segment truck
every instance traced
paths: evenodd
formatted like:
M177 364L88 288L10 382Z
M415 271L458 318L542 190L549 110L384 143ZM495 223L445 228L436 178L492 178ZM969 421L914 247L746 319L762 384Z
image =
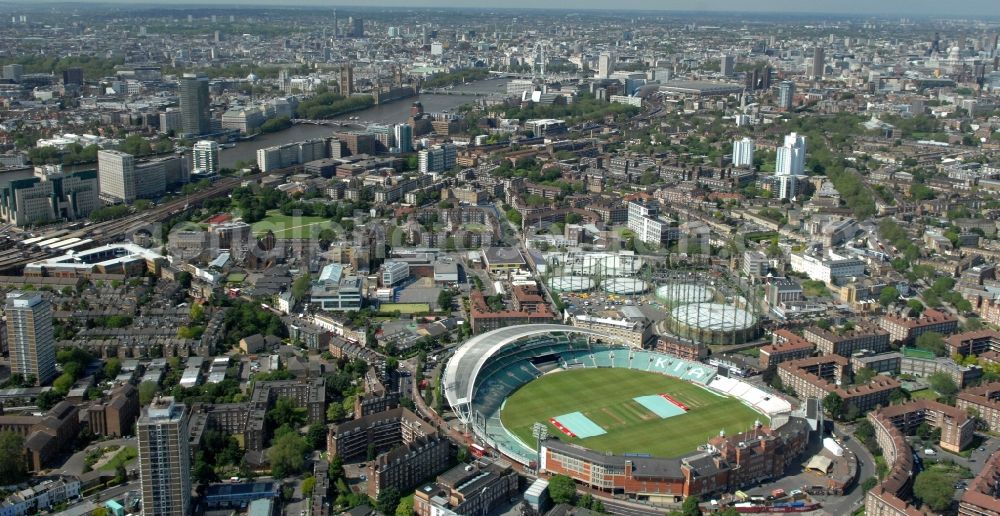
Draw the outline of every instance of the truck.
M779 488L775 489L771 492L771 496L776 499L784 497L786 493L783 489Z

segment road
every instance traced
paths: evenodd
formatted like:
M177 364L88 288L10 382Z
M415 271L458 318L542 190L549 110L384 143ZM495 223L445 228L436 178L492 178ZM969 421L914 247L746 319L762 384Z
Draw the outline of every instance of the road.
M124 484L122 484L102 491L96 495L92 499L96 497L96 501L102 503L112 499L115 499L121 501L121 497L130 491L134 491L134 495L139 496L140 484L139 480L135 480Z
M938 452L936 456L928 457L921 452L917 454L926 460L943 459L951 460L957 464L966 467L970 469L975 476L981 472L985 462L992 454L1000 450L1000 439L996 438L991 438L987 435L977 434L986 440L977 448L972 451L969 458L946 452Z
M301 487L302 485L302 479L296 479L294 487L294 493L291 500L288 501L282 509L281 513L286 516L299 516L307 512L308 504L308 499L304 498Z
M828 513L835 514L850 514L864 503L864 493L861 486L865 479L876 476L874 458L863 444L852 436L848 440L842 441L844 446L857 457L859 464L858 480L846 495L837 499L824 500L823 504ZM844 429L837 427L838 435L843 435Z
M609 513L630 516L643 516L657 514L663 514L665 510L646 506L638 504L615 499L605 498L606 494L600 498L605 508Z
M860 486L865 479L876 476L874 458L862 443L851 436L841 440L846 450L845 457L853 456L858 460L859 467L857 480L844 496L832 495L817 495L811 497L817 502L821 504L823 513L837 515L853 513L857 508L863 506L865 494ZM753 495L766 495L776 489L782 489L787 493L816 483L814 474L799 468L794 471L786 471L785 476L766 483L742 490ZM800 458L800 462L805 462L811 455L823 447L815 440L805 454ZM850 436L853 430L837 424L835 431L838 436Z

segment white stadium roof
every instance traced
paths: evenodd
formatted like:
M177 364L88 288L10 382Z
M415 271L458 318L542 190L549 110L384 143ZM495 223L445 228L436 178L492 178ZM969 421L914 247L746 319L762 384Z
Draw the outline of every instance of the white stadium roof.
M453 356L449 359L444 372L443 384L449 404L453 407L469 403L473 400L475 378L489 359L517 340L535 335L560 332L592 335L609 340L627 343L624 339L602 331L557 324L529 324L505 327L475 336L457 349Z

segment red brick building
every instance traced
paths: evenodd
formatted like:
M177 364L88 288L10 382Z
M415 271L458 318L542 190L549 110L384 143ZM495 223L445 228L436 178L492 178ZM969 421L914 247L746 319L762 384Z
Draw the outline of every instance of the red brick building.
M986 462L981 472L969 484L960 501L958 515L963 516L1000 516L1000 491L998 487L1000 483L1000 452L995 452Z
M799 398L815 398L822 399L832 392L838 394L843 400L846 406L854 406L860 414L878 407L889 405L891 393L900 387L900 383L893 378L880 376L866 384L843 386L843 382L850 372L850 362L847 358L837 355L826 355L790 361L779 364L778 369L779 377L784 385L792 389Z
M779 329L774 332L773 343L760 348L759 358L760 362L760 369L765 370L773 368L783 362L809 357L814 352L814 345L803 338L785 329Z
M109 399L105 402L93 404L87 411L88 422L90 430L96 435L115 437L121 437L127 435L134 435L133 427L140 414L138 390L130 384L125 384L113 390Z
M641 496L655 503L667 503L679 501L689 496L704 496L733 490L756 484L767 478L781 476L788 465L797 460L807 446L811 430L807 420L793 417L778 428L759 427L753 431L728 437L720 436L710 439L703 450L678 458L637 457L606 454L550 438L542 443L542 460L541 469L549 473L566 475L589 487L610 493Z
M849 331L841 332L826 330L816 326L804 330L804 339L816 345L817 350L824 354L837 354L848 358L860 351L865 350L875 353L880 353L889 350L890 333L885 330L877 327L863 326Z
M708 347L701 343L675 338L668 336L661 336L656 342L653 350L687 360L698 361L708 356Z
M990 432L1000 432L1000 381L966 389L957 395L956 406L963 411L971 409L978 413L978 418L984 422Z
M556 316L544 302L533 311L521 310L509 310L493 311L488 304L482 292L477 290L470 294L471 311L470 311L473 333L482 333L508 326L521 324L544 323L552 323Z
M975 421L966 414L965 410L931 400L916 400L905 404L889 406L879 409L880 414L905 434L913 434L921 424L927 424L933 428L941 429L940 448L957 453L968 446L974 437Z
M952 335L946 339L947 351L948 355L960 354L964 356L973 355L979 356L991 352L995 353L1000 351L1000 332L993 330L979 330Z
M933 332L949 335L955 332L958 327L958 321L956 317L933 309L927 309L917 318L904 317L894 314L888 314L879 319L879 326L889 332L891 341L909 345L924 333Z

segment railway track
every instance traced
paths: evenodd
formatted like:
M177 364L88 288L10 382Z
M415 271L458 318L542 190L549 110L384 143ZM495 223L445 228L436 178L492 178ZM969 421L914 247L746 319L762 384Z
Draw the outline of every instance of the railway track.
M123 236L143 226L162 222L177 214L212 198L226 195L245 181L256 181L265 174L257 174L250 176L221 178L206 189L159 205L151 209L118 219L98 223L67 233L64 238L92 239L99 244L105 244L121 240ZM27 264L38 260L63 254L62 251L43 249L32 249L19 246L0 250L0 271L9 272L21 269ZM292 167L275 173L287 175L296 169Z

